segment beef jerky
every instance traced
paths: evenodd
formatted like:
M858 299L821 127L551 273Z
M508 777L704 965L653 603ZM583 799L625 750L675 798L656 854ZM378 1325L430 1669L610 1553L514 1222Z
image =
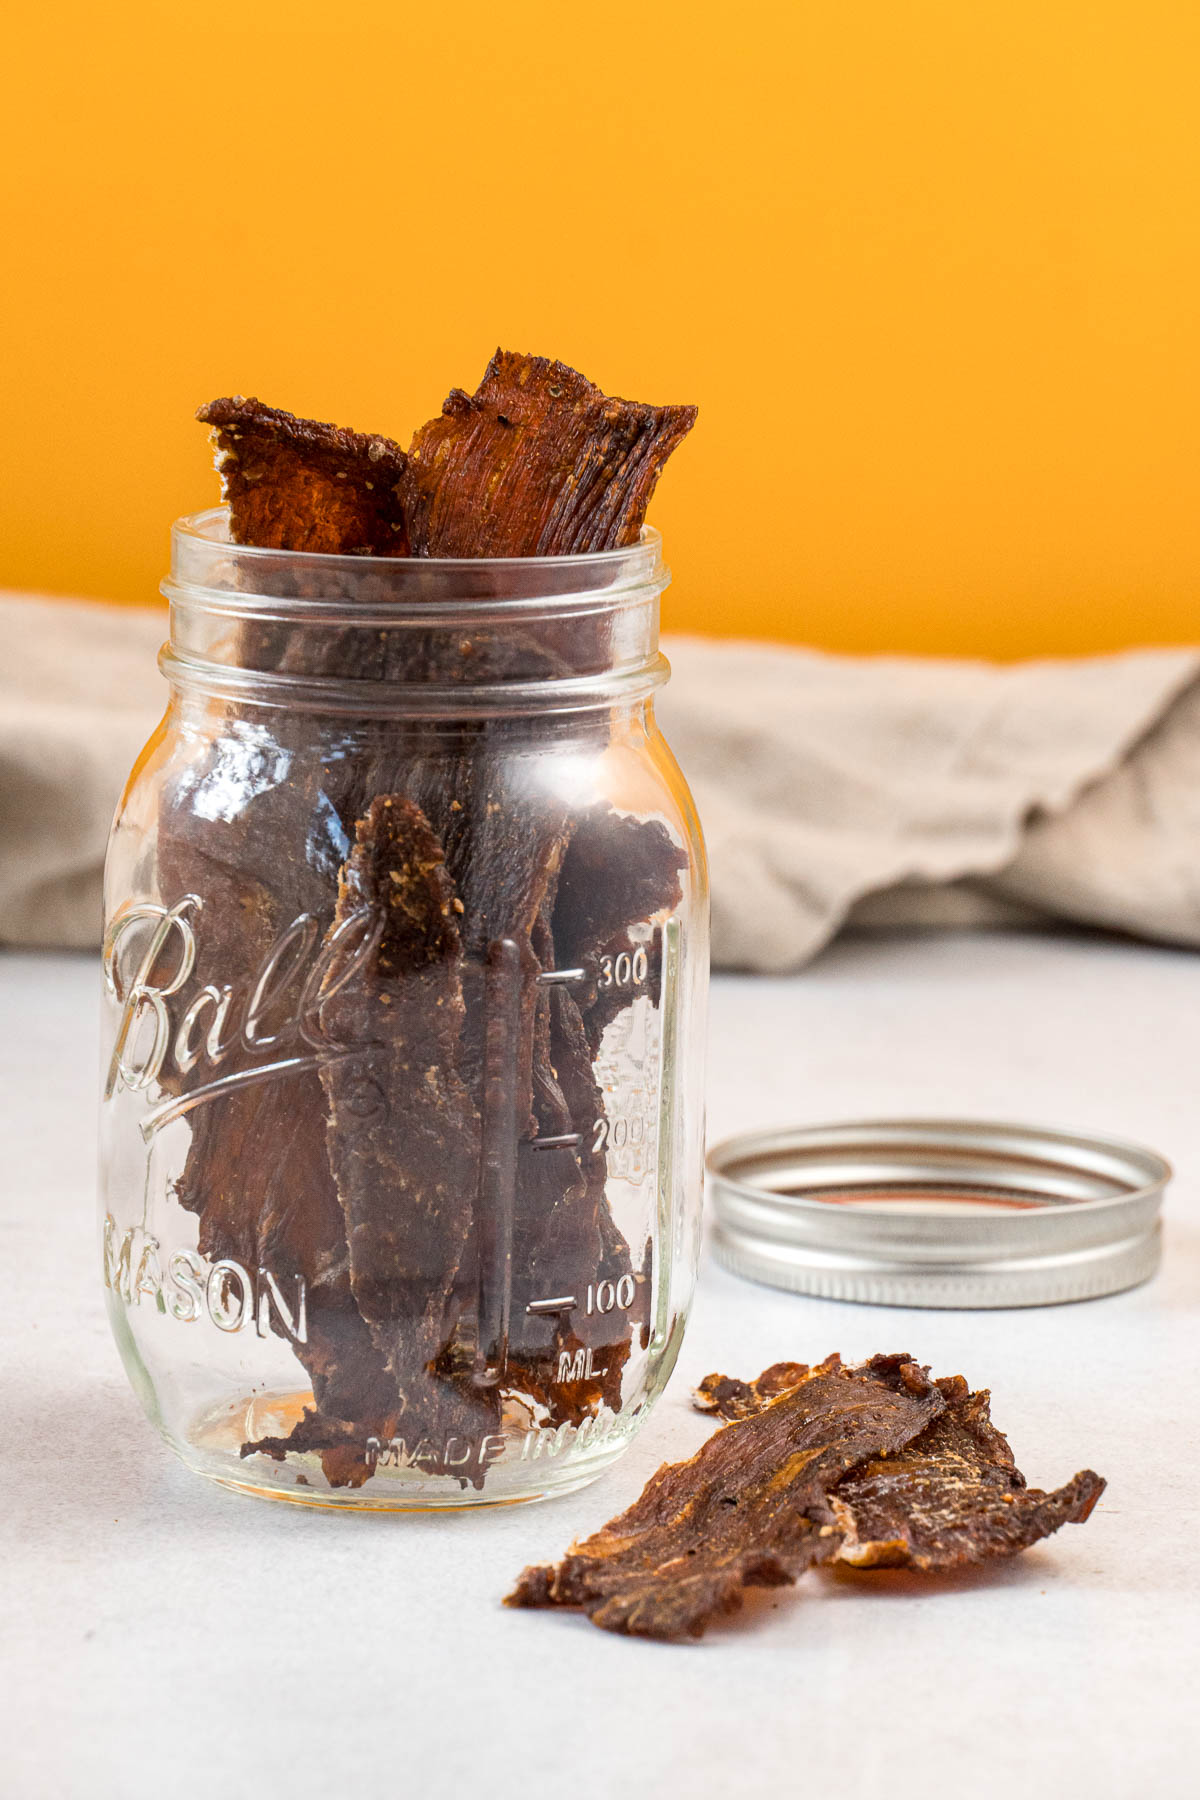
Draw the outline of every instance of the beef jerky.
M473 1222L479 1163L479 1114L456 1068L464 1015L459 901L429 822L410 799L379 796L357 828L355 847L343 870L334 929L340 932L358 924L373 946L347 973L333 962L327 975L320 1018L328 1048L320 1072L329 1106L328 1148L348 1237L351 1285L362 1316L401 1393L406 1430L433 1443L432 1467L451 1430L473 1436L497 1417L493 1401L436 1369L454 1333L454 1288Z
M861 1568L909 1567L929 1572L950 1570L1018 1553L1068 1522L1084 1523L1104 1488L1104 1480L1088 1469L1053 1493L1027 1488L1006 1438L991 1424L988 1392L972 1392L961 1375L937 1381L946 1409L906 1448L886 1458L874 1459L847 1474L830 1496L841 1539L836 1560ZM696 1393L697 1408L732 1420L752 1417L806 1377L805 1365L780 1362L749 1384L710 1374Z
M687 406L655 407L608 397L579 373L560 362L497 350L474 396L454 389L440 414L414 436L401 486L413 554L429 557L532 557L603 551L636 542L662 466L693 425L697 409Z
M405 555L409 549L398 488L406 463L404 451L390 439L301 418L253 399L236 396L217 399L200 408L196 417L211 426L234 542L256 547L323 554Z
M437 769L432 786L418 773L413 784L444 824L447 862L463 902L465 1028L458 1066L482 1112L488 1074L486 1046L503 1074L504 1100L493 1093L488 1115L515 1162L511 1218L494 1218L492 1199L481 1190L482 1211L473 1243L472 1285L494 1320L499 1296L488 1306L486 1290L500 1279L494 1253L489 1263L486 1247L506 1231L511 1249L508 1360L517 1366L526 1325L520 1286L535 1242L552 1212L561 1220L581 1190L578 1163L567 1149L532 1149L533 1143L571 1129L560 1106L555 1104L550 1021L555 1003L540 978L552 967L550 939L541 924L551 909L570 828L567 805L541 789L535 760L510 749L506 730L488 726L486 739L450 766ZM502 1375L506 1390L528 1386L511 1372Z
M351 1293L345 1228L329 1168L325 1139L323 1096L316 1074L302 1073L233 1089L192 1114L192 1142L176 1191L180 1204L200 1217L198 1248L210 1261L232 1258L249 1270L268 1269L290 1305L297 1277L304 1284L305 1338L294 1345L311 1378L320 1412L339 1418L361 1417L382 1423L396 1410L396 1390L370 1340ZM260 1160L263 1143L271 1145L271 1158ZM278 1331L276 1309L267 1314Z
M531 1139L548 1128L534 1107L533 1088L548 1067L550 993L537 985L552 944L545 929L533 945L539 920L549 916L569 827L566 804L543 792L527 745L501 725L451 734L391 726L378 732L374 748L351 757L335 775L338 812L344 812L352 796L385 781L404 782L404 797L436 824L454 891L461 942L462 1027L454 1049L454 1067L478 1113L484 1108L485 1046L496 995L488 990L489 954L496 943L513 947L511 1007L504 1007L502 1060L513 1078L512 1116L503 1123L518 1135L523 1176L515 1200L516 1268L521 1269L522 1217L537 1236L555 1203L579 1189L578 1166L553 1150L535 1162L524 1154ZM470 1368L480 1354L475 1314L482 1287L479 1252L502 1222L493 1219L490 1198L480 1191L482 1210L461 1258L447 1264L448 1308L456 1321L454 1341L443 1346L441 1370ZM594 1359L609 1372L609 1387L619 1386L618 1356ZM525 1392L529 1386L519 1368L513 1382ZM530 1320L544 1334L547 1322ZM543 1023L535 1046L535 1021ZM557 1366L548 1353L541 1361Z
M177 1191L181 1205L200 1216L199 1246L206 1255L269 1268L278 1281L298 1274L305 1282L307 1334L295 1348L313 1383L315 1407L293 1447L319 1450L331 1483L365 1478L360 1446L366 1435L390 1429L399 1409L398 1390L358 1311L350 1285L348 1246L326 1147L323 1091L314 1069L228 1091L191 1116L191 1142ZM254 714L231 705L202 762L187 767L165 793L159 821L160 881L172 899L190 891L203 897L196 985L247 984L286 928L307 915L318 937L331 921L346 842L344 826L323 790L320 764L304 750L307 725L281 715L267 732ZM216 400L199 412L212 429L236 543L323 553L407 551L396 487L405 456L396 444L294 417L251 400ZM239 629L237 655L245 667L314 673L307 634L268 623L247 622ZM360 1448L356 1464L345 1442L348 1419ZM274 583L290 595L294 577L279 572ZM335 647L346 653L353 633L340 633ZM227 1050L224 1073L241 1072Z
M755 1381L747 1382L715 1373L708 1375L692 1395L695 1410L716 1414L727 1421L752 1417L782 1393L799 1384L810 1372L809 1364L781 1362L770 1366Z
M306 907L323 928L331 922L338 857L312 856L312 841L352 833L381 793L421 806L441 839L461 903L463 1023L447 1069L437 1065L447 1096L457 1079L477 1114L483 1096L486 1006L482 973L491 943L516 942L522 975L514 1064L532 1075L517 1101L521 1169L513 1231L537 1247L551 1219L615 1280L631 1261L603 1194L604 1160L529 1151L556 1111L548 1091L568 1053L546 1007L535 1043L538 975L552 964L552 938L534 948L534 920L550 916L572 827L566 809L525 782L512 728L497 720L462 729L457 752L429 751L433 732L412 722L358 728L345 747L315 763L303 724L281 716L272 732L286 781L266 809L239 808L225 833L219 807L187 820L175 865L192 891L210 894L223 978L237 981L257 964L260 938L291 921L292 862L307 862L315 879ZM253 1088L223 1127L215 1110L195 1140L182 1185L211 1246L270 1242L284 1269L304 1260L322 1284L319 1328L306 1356L316 1404L288 1439L259 1441L268 1454L320 1450L329 1479L363 1479L359 1445L388 1428L398 1403L412 1416L461 1419L499 1402L463 1386L472 1351L471 1301L480 1289L475 1231L414 1316L407 1351L398 1312L364 1323L351 1277L353 1259L328 1157L317 1150L322 1114L334 1104L326 1085L306 1073L289 1090L303 1122ZM217 437L235 542L329 554L405 552L403 456L396 445L296 419L253 402L221 401L202 411ZM607 650L583 625L522 635L485 627L450 643L444 632L378 632L349 625L316 632L253 619L239 627L238 660L254 669L365 680L530 680L605 667ZM598 523L590 548L636 538L657 471L691 421L689 409L631 408L604 398L574 375L574 394L600 434L616 486L608 499L591 482L597 464L576 441L576 468L557 470L556 530L574 532L576 548L588 547L584 510L594 507ZM553 1354L518 1341L515 1379L544 1392L550 1417L581 1416L608 1396L615 1404L627 1343L600 1341L619 1327L591 1321L584 1336L556 1325ZM444 521L459 515L480 470L478 442L466 461L442 457L434 510ZM251 1144L255 1168L266 1162L297 1176L294 1206L282 1179L238 1213L236 1173ZM305 569L279 560L255 586L283 597L309 597ZM542 444L547 472L570 439L557 410L553 432L524 425ZM604 1374L565 1386L555 1380L564 1349L574 1370L581 1349ZM488 523L529 497L512 471L495 473L508 494ZM231 742L256 728L230 706L226 733ZM361 984L329 999L336 1006L370 1005ZM370 571L353 575L353 596L369 599ZM351 1144L351 1122L343 1116L335 1158ZM386 1038L368 1047L380 1059L400 1053ZM649 1266L638 1277L638 1302L649 1299ZM336 569L316 577L325 596ZM248 829L268 812L270 831Z
M375 1462L367 1455L363 1424L357 1417L353 1423L329 1416L317 1408L307 1408L293 1430L285 1436L265 1436L243 1446L242 1457L261 1452L282 1463L289 1454L319 1454L325 1479L334 1487L360 1488L373 1472ZM367 1437L375 1436L380 1443L389 1441L399 1427L401 1409L393 1397L393 1411L368 1424Z
M234 542L259 548L319 554L407 556L408 543L397 486L406 461L402 448L383 436L363 434L296 416L254 400L237 397L213 400L196 415L210 425ZM358 673L357 663L379 658L378 634L349 625L303 630L250 615L238 627L235 652L240 665L257 671L352 677ZM315 573L309 564L276 558L246 574L256 591L287 599L344 597L365 603L372 582L359 570L343 583L335 566L327 565ZM387 634L391 655L406 644L404 632ZM387 599L386 584L378 581L379 599Z
M267 1269L289 1296L297 1276L305 1283L305 1336L288 1339L310 1378L320 1416L361 1417L366 1431L382 1429L397 1407L396 1390L360 1316L350 1288L346 1237L326 1151L323 1098L316 1070L309 1066L243 1085L231 1082L186 1114L192 1135L175 1192L180 1205L199 1217L198 1248L210 1260L234 1259L249 1270ZM164 792L158 831L159 883L172 900L193 893L203 901L195 920L196 964L184 1000L231 986L244 1004L256 975L288 927L308 914L314 943L331 910L344 841L336 818L323 806L312 769L301 776L260 728L237 718L227 720L199 767L185 767ZM249 1075L263 1060L248 1053L229 1023L215 1026L221 1077ZM279 1312L268 1310L272 1330L284 1333ZM325 1469L338 1482L344 1457ZM180 1092L185 1084L177 1077L164 1083Z
M829 1493L852 1468L903 1449L944 1410L945 1400L923 1369L904 1357L877 1357L860 1369L846 1370L835 1356L755 1415L716 1432L689 1462L661 1467L632 1507L586 1541L573 1547L557 1567L527 1569L507 1603L512 1605L580 1607L598 1626L621 1633L667 1639L699 1636L714 1617L739 1607L745 1586L793 1583L809 1566L831 1559L841 1540Z
M164 790L159 813L159 879L162 892L175 900L191 892L201 899L196 939L207 979L236 984L252 975L283 931L304 913L327 924L335 903L338 870L347 851L346 833L323 792L321 766L312 755L302 761L277 731L255 718L231 712L223 717L198 761L183 765Z
M463 1076L473 1094L481 1094L483 1071L484 972L490 947L501 940L516 944L522 975L512 1057L519 1076L516 1107L522 1137L532 1135L533 1031L542 964L532 943L540 913L553 900L571 828L569 806L540 786L537 759L502 731L459 742L459 754L411 764L405 790L438 827L447 867L462 906L461 930L468 1025L460 1041Z
M1086 1522L1106 1483L1089 1469L1052 1493L1029 1488L1015 1466L1008 1442L990 1423L988 1392L971 1393L961 1376L938 1383L947 1399L946 1413L893 1461L873 1461L848 1476L832 1498L843 1536L838 1560L859 1567L910 1567L924 1571L944 1571L1016 1554L1067 1524Z

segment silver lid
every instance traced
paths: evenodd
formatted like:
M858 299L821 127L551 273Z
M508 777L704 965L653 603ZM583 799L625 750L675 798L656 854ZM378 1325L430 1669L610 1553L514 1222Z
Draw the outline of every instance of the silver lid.
M718 1143L708 1156L716 1255L725 1266L748 1278L811 1295L877 1304L957 1308L1019 1307L1079 1300L1117 1292L1148 1279L1160 1263L1161 1199L1173 1169L1154 1150L1090 1133L964 1120L883 1120L744 1134Z

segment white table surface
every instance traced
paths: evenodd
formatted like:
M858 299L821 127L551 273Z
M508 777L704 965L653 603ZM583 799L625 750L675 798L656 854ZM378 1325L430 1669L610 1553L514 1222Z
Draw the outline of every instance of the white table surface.
M106 1330L92 1221L96 966L89 957L0 954L4 1390L3 1573L0 1793L15 1800L384 1795L474 1796L786 1793L859 1797L1192 1797L1200 1785L1197 1376L1200 1371L1200 956L1092 940L999 935L891 938L843 943L794 980L720 979L714 984L709 1108L712 1134L778 1121L941 1111L1092 1126L1147 1141L1174 1160L1163 1273L1144 1289L1084 1305L1004 1313L904 1312L798 1299L740 1282L707 1263L678 1370L657 1412L625 1459L590 1490L549 1504L445 1516L355 1517L271 1505L222 1492L178 1467L142 1418ZM550 1559L629 1502L658 1462L692 1452L710 1427L688 1407L688 1388L712 1367L749 1375L773 1360L897 1348L993 1389L994 1410L1031 1482L1051 1486L1090 1464L1111 1484L1093 1517L1011 1563L968 1578L809 1574L797 1589L760 1591L698 1646L662 1646L603 1634L580 1617L503 1611L499 1600L525 1562Z

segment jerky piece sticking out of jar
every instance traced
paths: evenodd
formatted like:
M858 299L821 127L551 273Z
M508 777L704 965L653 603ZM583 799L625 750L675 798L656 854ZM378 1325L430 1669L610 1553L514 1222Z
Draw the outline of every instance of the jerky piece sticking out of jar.
M474 396L456 388L444 403L442 414L416 432L401 485L413 554L430 557L515 557L561 555L609 550L636 542L661 468L695 422L693 406L654 406L608 397L577 371L558 361L497 350Z
M527 1569L506 1604L524 1607L580 1607L598 1626L624 1634L670 1639L701 1635L712 1618L739 1607L745 1586L791 1584L809 1567L835 1555L841 1539L827 1495L851 1469L904 1448L944 1410L945 1400L923 1369L904 1356L877 1357L860 1369L845 1369L834 1356L757 1414L715 1433L689 1462L661 1467L633 1506L590 1538L574 1547L557 1567Z
M991 1424L988 1391L971 1392L962 1375L938 1380L947 1407L914 1442L893 1456L873 1460L847 1474L830 1495L842 1539L835 1560L862 1568L909 1567L929 1572L948 1570L1016 1554L1065 1525L1087 1520L1106 1484L1093 1470L1082 1471L1063 1487L1050 1493L1027 1488L1006 1438ZM772 1366L750 1384L710 1374L696 1393L696 1408L736 1420L755 1416L806 1375L804 1365L781 1363Z
M212 427L217 463L229 508L234 542L258 547L323 554L407 555L408 543L397 485L406 467L405 453L393 440L298 417L249 397L219 397L198 410L197 417Z

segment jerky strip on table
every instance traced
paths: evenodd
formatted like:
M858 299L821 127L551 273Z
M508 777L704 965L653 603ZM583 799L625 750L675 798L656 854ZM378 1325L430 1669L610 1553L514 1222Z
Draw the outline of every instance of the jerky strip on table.
M356 828L356 845L343 871L333 930L352 940L345 965L335 960L326 977L319 1019L327 1047L320 1074L329 1105L328 1148L348 1237L351 1283L358 1307L401 1392L405 1435L429 1440L428 1467L460 1466L447 1447L450 1431L472 1438L498 1416L494 1399L469 1389L458 1377L434 1370L453 1333L458 1272L471 1230L478 1178L479 1114L456 1068L464 1016L460 907L438 843L425 815L405 795L379 796ZM462 1471L480 1486L484 1472L476 1461Z
M902 1449L944 1410L945 1399L921 1368L904 1357L877 1357L860 1369L847 1370L834 1357L757 1414L715 1433L689 1462L662 1466L630 1509L571 1551L557 1567L527 1569L508 1601L508 1605L581 1607L597 1625L617 1632L666 1639L699 1636L712 1618L739 1607L745 1586L791 1583L812 1564L829 1560L841 1541L827 1495L851 1468Z
M706 1377L692 1395L695 1410L715 1414L728 1421L752 1417L782 1393L799 1384L811 1372L808 1364L781 1362L769 1366L755 1381L747 1382L715 1373Z
M928 1572L955 1569L1020 1552L1068 1523L1083 1523L1106 1486L1102 1478L1087 1469L1054 1493L1027 1488L1006 1438L991 1423L988 1391L971 1392L963 1376L938 1380L947 1407L916 1440L896 1455L873 1460L849 1473L830 1495L842 1540L835 1560L861 1568L909 1567ZM805 1365L780 1362L748 1384L716 1374L707 1377L695 1396L697 1408L732 1420L751 1417L805 1377Z
M608 397L572 367L545 358L497 350L474 396L454 389L439 416L422 427L413 439L401 485L413 554L430 557L521 557L574 554L613 549L636 541L662 467L694 423L696 408L688 406L652 406Z
M971 1393L961 1376L938 1381L948 1403L945 1413L894 1460L874 1461L851 1473L831 1497L844 1537L837 1560L858 1567L910 1567L925 1571L945 1571L1016 1554L1069 1523L1085 1523L1106 1485L1096 1473L1086 1469L1053 1493L1027 1488L1006 1440L990 1423L988 1392Z

